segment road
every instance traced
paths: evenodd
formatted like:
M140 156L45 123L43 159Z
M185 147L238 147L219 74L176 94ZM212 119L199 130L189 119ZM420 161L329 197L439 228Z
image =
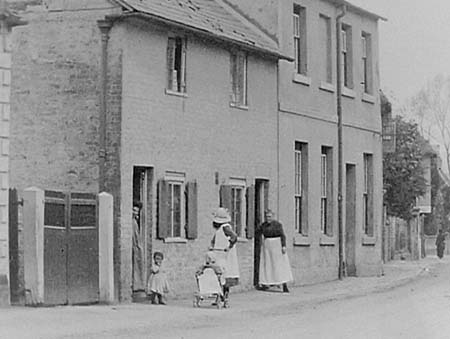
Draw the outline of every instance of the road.
M109 338L236 338L331 338L335 339L368 338L400 338L417 339L450 338L450 261L447 257L442 263L435 265L418 279L398 287L373 293L358 293L366 283L365 278L347 279L342 282L337 282L305 288L298 288L290 294L254 291L244 294L231 296L232 305L230 309L219 310L209 307L193 308L190 300L175 302L168 306L138 305L38 308L13 308L3 311L0 321L0 339L16 339ZM354 286L356 290L351 298L345 291ZM327 295L318 302L315 296ZM367 283L377 280L369 277Z

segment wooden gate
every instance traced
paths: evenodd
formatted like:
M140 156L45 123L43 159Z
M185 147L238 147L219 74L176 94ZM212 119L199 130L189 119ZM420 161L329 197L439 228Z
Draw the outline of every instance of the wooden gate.
M44 303L50 305L94 303L98 301L99 288L98 279L98 224L97 201L96 194L67 192L45 191L44 222Z

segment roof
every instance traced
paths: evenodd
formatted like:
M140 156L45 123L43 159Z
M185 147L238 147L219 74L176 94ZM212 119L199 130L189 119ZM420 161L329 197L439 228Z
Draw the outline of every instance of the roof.
M280 53L277 42L272 39L250 23L248 22L230 7L219 0L122 0L118 1L130 11L120 17L129 16L141 16L146 18L182 26L187 29L190 29L198 33L206 34L216 39L223 40L240 45L249 49L268 54L278 58L291 59L290 57L284 56Z
M353 0L349 1L343 0L324 0L330 2L337 6L341 6L343 5L347 6L348 9L358 14L366 16L376 20L381 20L386 21L388 20L384 17L372 11L366 9L356 4L358 3L362 3L365 1L359 0Z

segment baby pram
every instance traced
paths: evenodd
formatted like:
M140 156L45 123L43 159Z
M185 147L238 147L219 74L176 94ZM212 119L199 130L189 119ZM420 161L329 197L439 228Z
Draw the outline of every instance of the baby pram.
M215 257L213 253L209 252L206 257L207 262L196 274L197 290L194 294L193 307L200 307L201 302L208 300L213 300L212 305L216 306L219 310L222 307L227 307L227 302L224 297L223 290L223 285L225 282L223 275L223 269L219 266L215 264Z

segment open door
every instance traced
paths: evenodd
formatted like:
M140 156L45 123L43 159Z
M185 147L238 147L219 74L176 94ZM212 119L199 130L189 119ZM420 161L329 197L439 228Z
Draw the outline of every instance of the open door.
M260 224L264 222L264 214L265 210L269 208L268 203L269 181L265 179L255 179L255 197L254 201L255 205L255 216L254 220L255 224L255 230ZM261 235L259 232L255 232L254 243L254 286L258 286L259 282L259 267L260 257L261 239Z
M152 189L153 169L149 167L134 166L133 171L133 205L138 203L140 207L139 215L133 227L136 228L133 233L132 287L133 293L133 300L138 301L146 298L146 294L145 290L147 281L149 263L151 262L152 242Z

